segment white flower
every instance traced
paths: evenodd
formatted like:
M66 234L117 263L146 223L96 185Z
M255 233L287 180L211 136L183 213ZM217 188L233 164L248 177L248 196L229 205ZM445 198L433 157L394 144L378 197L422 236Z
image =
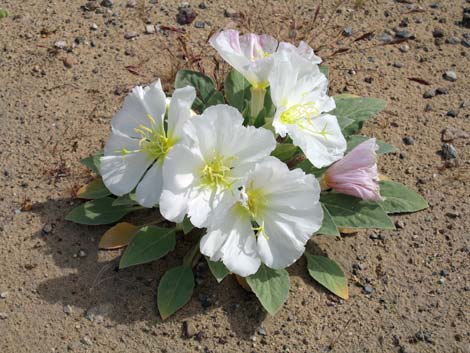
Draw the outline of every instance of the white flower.
M245 277L256 273L261 263L266 264L269 268L278 269L284 268L295 262L304 252L306 243L315 231L321 227L323 216L323 211L319 202L320 188L318 181L311 175L307 175L299 169L290 171L286 165L274 157L268 157L256 165L253 171L249 173L241 190L241 199L234 202L230 208L219 208L215 213L206 235L201 239L200 248L202 254L209 256L212 261L222 260L226 267L232 272Z
M343 136L336 117L330 114L324 114L335 108L334 98L327 96L328 82L325 76L320 72L318 67L293 51L281 51L274 56L274 66L269 78L272 101L277 108L273 122L276 132L283 137L289 134L294 144L300 147L313 165L318 168L324 167L329 165L342 157L347 147L345 138Z
M256 162L269 155L275 147L276 142L273 135L269 130L256 128L252 126L244 127L242 115L234 108L227 105L216 105L206 109L201 116L193 118L187 122L184 128L186 139L180 144L176 146L168 153L163 169L164 184L160 204L160 212L167 219L178 223L182 221L186 212L190 218L193 225L200 228L205 227L211 214L219 205L232 202L243 176L253 167Z
M208 42L215 48L221 57L245 77L250 83L255 88L265 89L269 84L268 78L272 69L273 61L272 55L278 51L295 52L314 64L318 64L322 61L318 56L314 55L312 48L302 41L297 48L289 43L283 42L279 43L276 39L268 35L259 35L252 33L241 35L235 30L224 30L213 35Z
M114 195L121 196L132 191L136 187L136 199L143 207L154 207L159 201L162 185L162 165L169 150L182 139L182 126L191 116L191 106L196 96L195 89L189 86L175 90L169 104L167 128L165 127L166 98L159 80L147 87L136 86L126 98L122 108L112 119L112 133L104 148L104 155L101 159L101 172L104 184Z

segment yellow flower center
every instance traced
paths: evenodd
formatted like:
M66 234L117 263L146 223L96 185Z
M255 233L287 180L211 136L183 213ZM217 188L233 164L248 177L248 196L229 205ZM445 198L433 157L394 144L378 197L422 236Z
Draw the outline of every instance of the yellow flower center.
M313 121L314 118L320 115L321 113L314 103L308 103L304 104L297 104L292 106L283 112L280 117L280 122L286 125L297 125L300 129L312 134L315 134L323 136L326 139L329 134L326 123L320 130L314 126Z
M201 172L201 184L208 187L215 188L221 187L227 189L231 187L233 183L233 178L231 174L232 167L231 166L233 158L226 158L219 156L214 156L210 161L206 163Z
M153 118L149 114L147 117L150 121L150 127L141 125L133 130L139 134L141 138L139 142L140 151L146 153L152 160L164 159L169 151L177 141L173 138L167 135L165 131L163 126L158 126Z

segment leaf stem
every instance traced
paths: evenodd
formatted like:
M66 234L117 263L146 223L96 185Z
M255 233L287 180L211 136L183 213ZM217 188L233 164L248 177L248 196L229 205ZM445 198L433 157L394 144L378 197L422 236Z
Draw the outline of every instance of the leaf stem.
M266 92L266 88L255 87L253 86L250 88L251 94L250 110L251 116L254 120L255 119L264 107L264 101Z

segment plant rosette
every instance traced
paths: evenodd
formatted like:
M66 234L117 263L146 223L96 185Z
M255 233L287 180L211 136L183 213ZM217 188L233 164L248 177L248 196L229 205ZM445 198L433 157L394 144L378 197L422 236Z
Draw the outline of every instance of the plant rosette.
M167 98L159 80L146 87L136 86L126 98L121 109L112 119L110 136L103 150L80 161L97 176L77 192L77 197L88 200L69 212L66 220L87 225L113 225L100 239L99 249L122 251L119 267L124 268L156 261L174 251L183 236L194 244L178 266L167 270L158 284L157 304L161 317L165 319L184 306L191 298L195 285L193 266L205 260L216 281L221 283L228 274L234 274L241 285L254 293L268 313L275 315L287 299L290 286L288 267L304 256L308 273L312 279L340 298L348 299L348 281L340 265L330 258L307 253L306 245L313 236L339 236L362 229L395 229L389 214L416 212L428 207L426 201L416 192L402 184L378 177L377 156L394 151L394 147L380 140L361 135L360 131L365 122L385 108L386 102L382 99L342 95L332 97L328 95L328 67L319 66L321 60L305 42L297 46L277 40L267 35L240 35L236 30L217 32L209 41L220 55L233 67L226 77L223 91L217 89L212 79L199 72L184 70L177 72L172 96ZM128 214L152 207L158 215L145 224L133 225Z

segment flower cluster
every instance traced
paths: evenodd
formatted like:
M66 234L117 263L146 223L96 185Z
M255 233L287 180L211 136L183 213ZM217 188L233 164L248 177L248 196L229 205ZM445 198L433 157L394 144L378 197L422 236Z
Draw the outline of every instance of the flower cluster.
M328 95L328 79L319 69L320 59L306 43L302 42L296 47L289 43L280 42L268 35L239 35L237 31L229 30L216 33L209 42L225 60L250 83L251 98L248 115L254 119L261 113L268 92L274 107L271 126L257 127L238 110L227 104L212 105L197 114L192 109L197 90L191 86L176 89L168 100L159 80L147 87L135 87L125 100L122 108L112 119L112 133L105 146L100 168L103 181L107 189L115 195L121 196L134 191L137 202L144 207L158 207L163 218L180 224L187 217L195 227L208 229L200 242L200 252L214 261L222 261L229 271L244 277L255 274L262 264L273 269L282 269L292 264L304 253L306 241L322 227L323 213L320 198L321 189L330 189L367 200L380 200L375 152L376 144L374 138L363 142L343 158L348 146L336 117L332 112L335 108L335 100ZM289 140L302 151L308 161L316 168L329 167L320 180L300 169L291 169L282 161L271 155L279 141Z

